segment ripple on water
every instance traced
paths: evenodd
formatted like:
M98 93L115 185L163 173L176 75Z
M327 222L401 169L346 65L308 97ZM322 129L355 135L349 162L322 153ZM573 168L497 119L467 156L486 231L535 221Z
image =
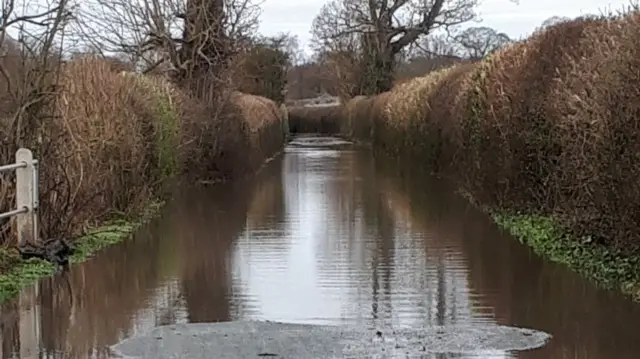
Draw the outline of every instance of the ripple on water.
M294 139L288 143L288 147L309 147L313 148L332 147L339 147L352 145L352 142L339 138L333 137L311 136L302 136Z

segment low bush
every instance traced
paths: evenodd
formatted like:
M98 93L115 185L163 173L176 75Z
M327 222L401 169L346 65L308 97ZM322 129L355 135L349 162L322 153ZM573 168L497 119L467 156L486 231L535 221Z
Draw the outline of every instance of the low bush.
M340 114L342 123L340 130L342 133L356 140L368 140L372 137L373 121L372 114L374 101L376 101L378 106L378 110L382 110L384 105L382 100L378 98L372 98L364 96L357 96L346 103Z
M253 95L249 95L235 92L231 98L231 102L242 120L243 124L243 128L247 141L247 148L249 152L244 162L251 167L247 170L253 171L263 163L266 158L270 158L281 149L284 141L284 134L282 130L282 123L284 120L284 115L275 102L263 97Z
M318 133L331 134L340 132L341 112L341 106L337 105L320 105L316 106L308 106L292 107L288 109L289 127L291 133Z
M228 94L216 104L207 104L190 97L163 78L115 71L108 61L92 57L79 57L61 65L56 72L53 95L41 112L49 114L47 118L33 116L21 124L9 115L16 109L9 96L2 96L3 114L0 130L1 159L3 164L14 162L14 151L19 147L31 148L40 163L40 225L42 238L74 237L90 228L123 216L137 218L148 205L161 197L167 183L181 174L202 179L217 180L237 178L255 171L265 159L277 153L283 144L284 134L283 129L284 115L274 102L262 97L233 92ZM5 173L0 176L0 212L13 209L15 187L13 174ZM15 244L10 221L2 223L2 245ZM16 136L16 126L20 126L30 136Z
M66 236L116 216L138 214L152 199L158 183L159 157L166 156L163 149L174 139L157 137L156 132L173 116L171 108L163 108L163 99L157 92L147 90L148 84L144 84L132 76L123 76L111 70L107 62L90 58L80 58L62 65L58 77L55 98L47 103L47 112L51 115L47 120L34 119L24 124L24 131L38 134L21 140L8 131L10 126L1 127L6 148L16 149L17 145L32 149L36 158L40 161L40 226L44 238ZM3 180L4 201L0 207L4 211L14 207L14 194L13 173L4 173ZM2 159L3 164L13 162L13 151L6 151ZM12 236L6 236L5 241L9 240Z

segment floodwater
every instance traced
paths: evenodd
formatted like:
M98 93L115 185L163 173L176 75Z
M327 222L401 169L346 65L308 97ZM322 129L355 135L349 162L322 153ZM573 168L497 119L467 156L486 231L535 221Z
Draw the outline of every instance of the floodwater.
M255 319L310 324L353 324L374 328L459 324L498 324L525 327L545 331L554 337L544 348L515 353L470 354L461 358L604 359L638 358L640 354L640 306L614 293L602 291L561 266L541 260L528 249L495 228L488 218L458 198L446 184L420 173L415 166L407 166L388 159L375 159L369 150L353 148L337 139L300 137L251 180L214 187L182 190L166 208L162 217L141 229L134 239L107 249L86 263L73 267L68 274L45 279L2 307L0 326L2 358L109 358L108 347L131 335L148 331L155 326L178 323ZM429 358L451 358L443 353Z

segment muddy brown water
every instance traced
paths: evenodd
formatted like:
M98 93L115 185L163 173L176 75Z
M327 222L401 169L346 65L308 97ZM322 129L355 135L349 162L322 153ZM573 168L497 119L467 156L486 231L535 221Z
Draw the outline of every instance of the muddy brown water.
M354 324L372 328L481 323L509 325L537 329L553 334L553 339L543 348L517 353L476 353L455 358L545 358L622 359L640 357L640 306L614 293L601 290L563 267L543 260L513 239L499 231L488 218L454 195L449 185L420 173L416 166L405 166L389 159L375 159L369 150L353 148L337 138L299 138L251 180L213 187L181 190L164 210L162 217L141 229L134 239L109 248L85 263L75 266L66 277L59 275L24 290L19 299L3 304L0 318L1 358L108 358L108 347L127 337L166 324L254 319L309 324ZM450 358L445 353L428 358Z

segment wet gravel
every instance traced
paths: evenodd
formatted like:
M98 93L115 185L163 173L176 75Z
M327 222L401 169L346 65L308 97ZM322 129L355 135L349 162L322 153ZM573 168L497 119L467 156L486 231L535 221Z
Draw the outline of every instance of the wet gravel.
M543 346L552 338L549 334L535 330L497 325L443 326L394 330L366 330L350 327L328 326L251 321L224 322L223 323L183 324L158 327L145 334L125 340L112 348L117 356L123 358L155 358L159 359L178 358L281 358L304 359L355 358L398 358L417 357L432 353L469 354L481 354L488 355L499 352L528 350Z

